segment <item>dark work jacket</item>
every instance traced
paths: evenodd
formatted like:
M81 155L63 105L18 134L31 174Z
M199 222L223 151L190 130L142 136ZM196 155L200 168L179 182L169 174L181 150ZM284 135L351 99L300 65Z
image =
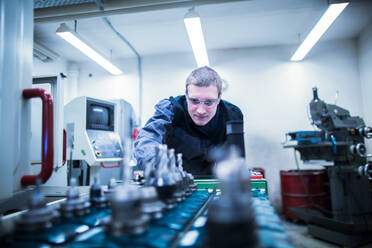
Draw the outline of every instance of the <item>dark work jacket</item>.
M216 114L206 126L197 126L189 116L187 108L186 97L183 95L175 98L171 97L169 99L173 107L173 112L174 114L172 122L167 128L166 134L163 138L163 143L167 144L169 148L174 148L177 153L183 153L183 167L186 171L199 176L212 174L213 163L210 159L210 153L211 149L217 146L222 145L226 142L226 122L238 120L243 121L243 115L240 109L236 106L224 100L221 100L217 108Z

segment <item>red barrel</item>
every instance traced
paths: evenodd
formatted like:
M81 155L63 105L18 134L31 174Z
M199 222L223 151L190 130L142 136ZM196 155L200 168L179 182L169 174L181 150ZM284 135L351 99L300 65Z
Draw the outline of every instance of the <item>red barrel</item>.
M289 208L297 208L314 209L319 210L326 209L326 201L328 192L325 186L326 176L326 170L290 170L288 171L280 171L281 188L282 196L283 211L287 218L295 220L300 218L292 212Z

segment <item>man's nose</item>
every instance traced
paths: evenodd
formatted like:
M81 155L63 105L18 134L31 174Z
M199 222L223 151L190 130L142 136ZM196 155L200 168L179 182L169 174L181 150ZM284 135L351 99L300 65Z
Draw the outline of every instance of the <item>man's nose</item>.
M197 112L198 114L202 114L206 113L206 108L204 104L202 103L200 103L197 107Z

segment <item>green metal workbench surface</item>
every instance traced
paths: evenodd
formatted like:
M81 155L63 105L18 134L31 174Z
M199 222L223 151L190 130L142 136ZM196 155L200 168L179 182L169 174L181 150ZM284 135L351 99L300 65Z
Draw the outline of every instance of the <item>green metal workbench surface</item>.
M251 179L251 183L252 193L255 196L267 196L268 194L268 190L267 183L266 179L262 178L264 179ZM194 181L197 185L197 189L212 189L212 190L220 188L219 183L217 179L195 179Z

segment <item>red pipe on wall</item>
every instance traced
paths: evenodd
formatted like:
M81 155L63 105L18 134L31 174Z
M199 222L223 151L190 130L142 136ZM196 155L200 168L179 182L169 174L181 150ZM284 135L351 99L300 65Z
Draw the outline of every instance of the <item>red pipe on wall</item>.
M66 129L63 129L63 150L62 165L65 165L66 161L67 145L67 134Z
M36 181L39 177L41 179L41 183L45 183L49 179L52 174L53 170L54 150L54 129L53 100L50 94L46 93L44 89L36 88L32 89L23 89L23 97L27 99L39 97L42 101L42 162L42 166L39 175L25 175L21 178L21 182L22 186L35 185Z

